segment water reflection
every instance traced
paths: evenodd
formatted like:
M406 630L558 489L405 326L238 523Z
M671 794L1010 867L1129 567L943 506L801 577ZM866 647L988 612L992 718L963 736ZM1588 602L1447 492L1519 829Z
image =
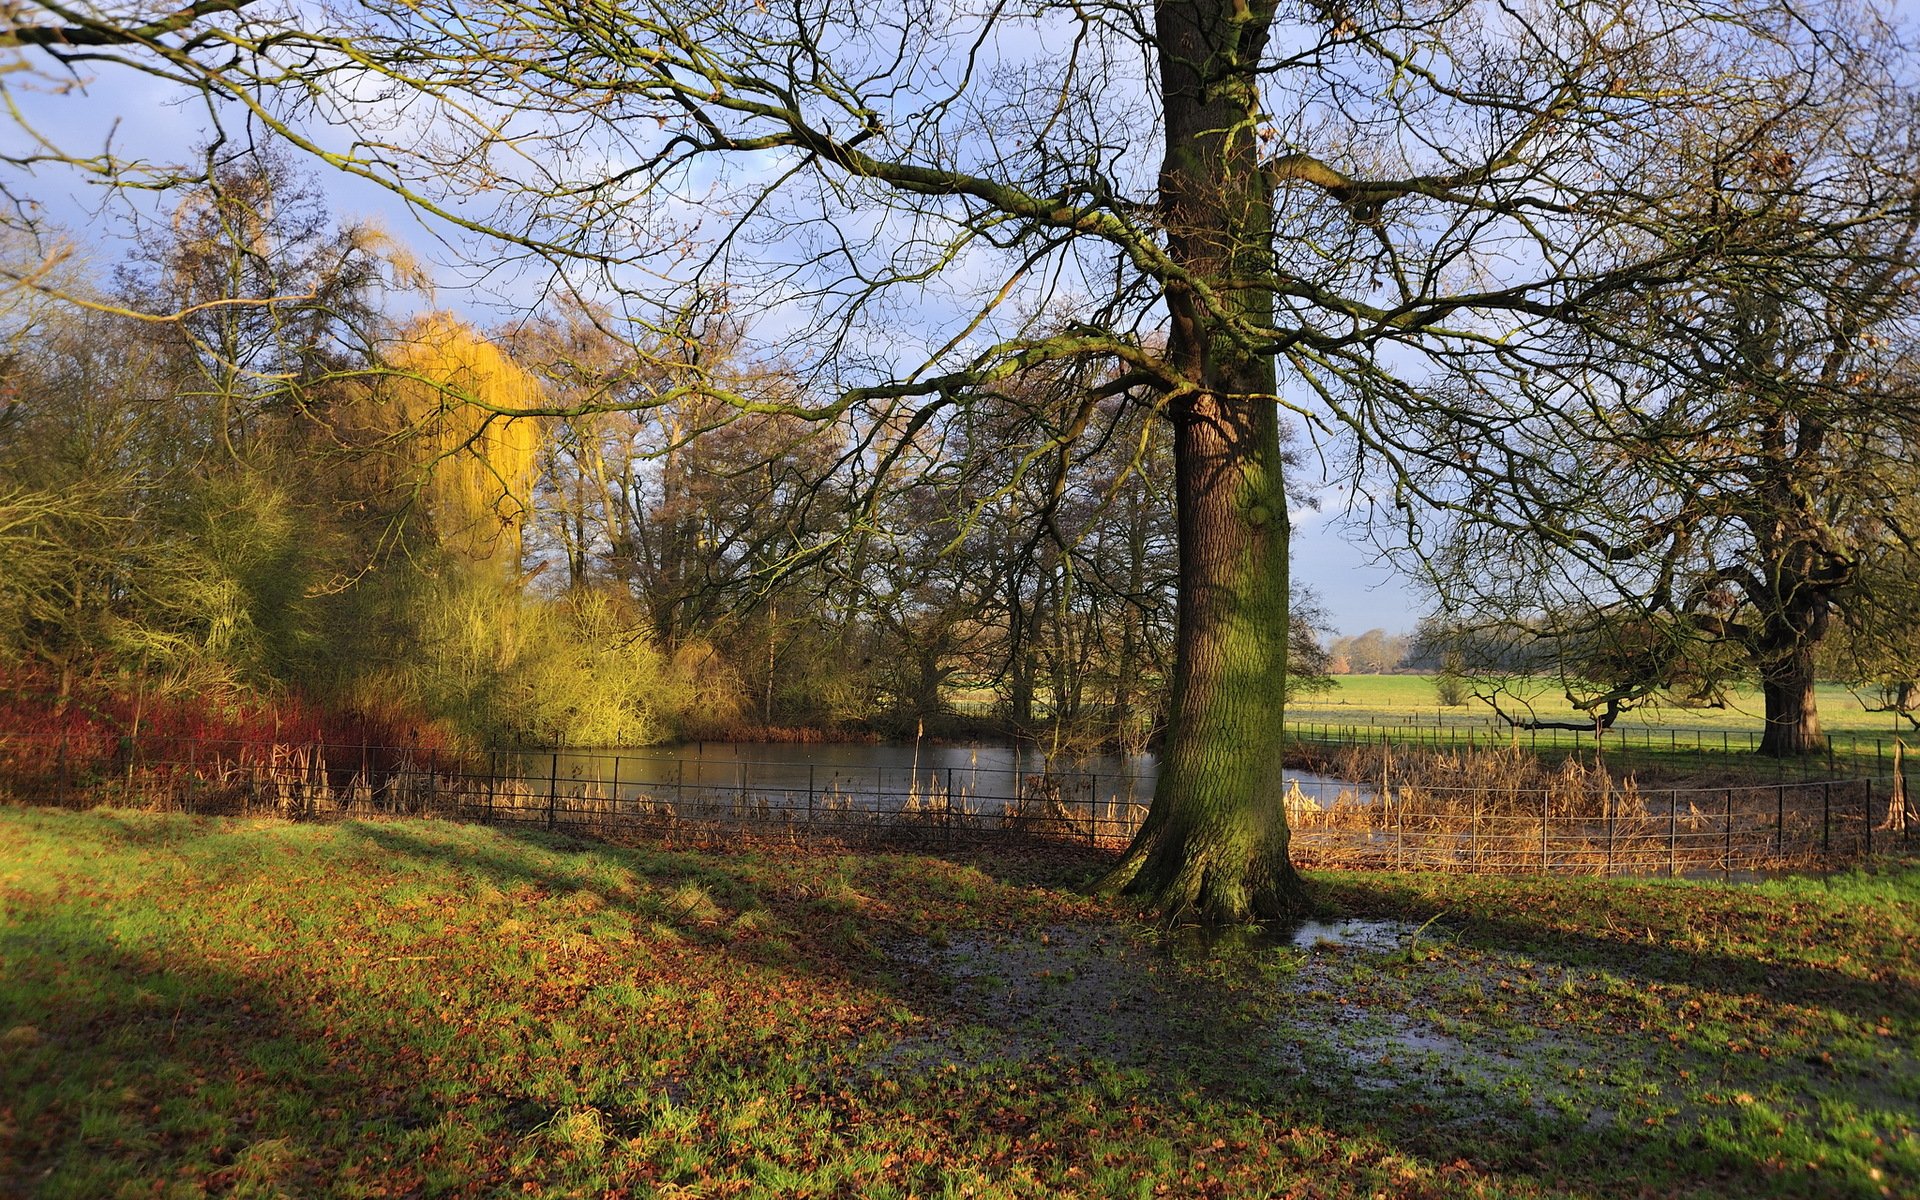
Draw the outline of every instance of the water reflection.
M1049 755L1034 747L986 744L954 745L727 743L712 742L667 746L531 753L516 755L516 771L537 786L550 780L566 788L591 784L598 794L622 800L680 792L832 796L861 807L897 804L904 799L938 800L971 809L981 802L1042 798L1121 809L1150 802L1157 775L1157 758L1152 754L1069 757ZM1355 785L1308 772L1287 770L1289 802L1331 806L1342 792L1354 799Z

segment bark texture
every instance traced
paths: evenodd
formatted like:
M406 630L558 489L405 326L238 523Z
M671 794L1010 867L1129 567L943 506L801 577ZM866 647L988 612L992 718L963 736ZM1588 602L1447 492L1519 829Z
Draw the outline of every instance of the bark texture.
M1171 919L1229 923L1288 916L1303 907L1302 884L1289 863L1281 768L1288 619L1288 529L1272 354L1245 337L1244 328L1271 327L1273 263L1271 198L1257 150L1260 121L1255 70L1271 28L1272 5L1216 0L1165 1L1155 8L1167 144L1159 185L1171 251L1191 280L1169 285L1169 359L1186 383L1167 399L1175 434L1179 548L1179 609L1172 705L1161 772L1149 817L1108 886L1147 899Z
M1791 757L1825 752L1826 740L1821 727L1815 693L1816 670L1814 650L1824 632L1802 629L1781 634L1782 644L1762 658L1761 679L1765 713L1765 725L1759 752L1778 757Z

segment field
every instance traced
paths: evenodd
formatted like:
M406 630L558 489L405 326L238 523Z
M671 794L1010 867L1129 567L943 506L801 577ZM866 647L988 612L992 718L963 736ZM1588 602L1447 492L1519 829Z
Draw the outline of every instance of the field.
M1348 675L1335 677L1335 689L1302 697L1289 711L1305 721L1355 722L1360 724L1489 722L1498 720L1490 706L1475 698L1463 706L1441 706L1437 699L1432 675ZM1763 727L1764 704L1757 687L1731 690L1727 708L1713 708L1658 705L1629 711L1621 716L1617 728L1636 735L1644 729L1731 730L1759 732ZM1904 733L1910 742L1918 740L1906 722L1886 713L1867 712L1856 693L1839 684L1820 684L1817 689L1817 703L1823 726L1828 732L1863 735ZM1533 697L1539 719L1558 721L1587 720L1587 716L1571 708L1560 693L1544 683Z
M1163 933L1075 889L1101 861L1063 854L1006 858L694 852L588 843L424 820L319 824L0 809L0 1194L59 1197L232 1195L847 1196L1911 1196L1920 1190L1920 868L1752 886L1360 875L1316 875L1316 895L1341 920L1266 935Z

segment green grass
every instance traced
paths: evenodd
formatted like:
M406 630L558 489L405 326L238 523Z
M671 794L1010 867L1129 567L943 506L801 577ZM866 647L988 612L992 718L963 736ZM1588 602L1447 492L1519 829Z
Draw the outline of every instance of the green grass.
M1307 721L1437 722L1484 721L1494 717L1492 707L1475 698L1463 706L1440 706L1431 675L1336 675L1334 689L1304 696L1289 711ZM1731 689L1725 708L1687 707L1669 704L1652 704L1623 714L1618 724L1620 731L1669 728L1760 732L1764 725L1764 703L1757 688ZM1903 731L1905 724L1888 714L1867 712L1854 692L1838 683L1817 686L1817 703L1823 727L1833 733L1890 735ZM1557 721L1587 720L1586 715L1574 710L1560 693L1544 683L1531 698L1541 719ZM1918 740L1908 731L1909 742Z
M1605 751L1621 770L1665 772L1670 775L1741 773L1768 778L1784 774L1889 775L1898 739L1911 748L1920 748L1920 734L1896 729L1888 714L1867 712L1853 693L1841 685L1823 684L1818 687L1818 707L1832 753L1786 762L1754 754L1764 725L1762 700L1756 689L1734 690L1723 709L1654 704L1624 712L1605 740ZM1401 742L1441 746L1517 744L1547 754L1590 753L1595 742L1590 730L1516 730L1504 724L1486 703L1475 698L1460 706L1437 705L1431 676L1418 675L1338 676L1334 690L1311 694L1288 708L1288 726L1293 736L1306 740L1385 736ZM1591 719L1569 707L1563 695L1543 688L1533 698L1535 718L1555 722L1586 722ZM1525 715L1515 705L1502 704L1509 716Z
M429 821L308 824L0 809L0 1195L1135 1196L1915 1195L1920 1188L1920 868L1758 886L1358 875L1315 876L1317 894L1338 912L1392 922L1379 946L1155 933L1132 913L1073 891L1100 863L1091 859L694 852L617 847Z

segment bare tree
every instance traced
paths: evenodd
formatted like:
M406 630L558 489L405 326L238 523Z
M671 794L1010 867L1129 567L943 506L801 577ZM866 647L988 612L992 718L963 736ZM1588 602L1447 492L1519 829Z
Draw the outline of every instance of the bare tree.
M1657 222L1637 231L1625 254L1649 237L1689 248L1690 269L1594 307L1562 360L1528 377L1457 379L1462 401L1432 421L1429 481L1456 480L1451 528L1422 563L1460 621L1503 627L1561 675L1568 698L1606 723L1647 696L1710 699L1734 670L1759 680L1766 708L1761 752L1785 757L1824 750L1814 692L1818 652L1837 618L1849 627L1853 655L1906 639L1917 617L1899 577L1915 532L1906 495L1920 435L1920 400L1911 363L1920 323L1920 278L1914 263L1920 212L1909 61L1870 24L1849 44L1837 40L1826 73L1808 72L1803 96L1783 113L1699 113L1681 132L1690 187Z

